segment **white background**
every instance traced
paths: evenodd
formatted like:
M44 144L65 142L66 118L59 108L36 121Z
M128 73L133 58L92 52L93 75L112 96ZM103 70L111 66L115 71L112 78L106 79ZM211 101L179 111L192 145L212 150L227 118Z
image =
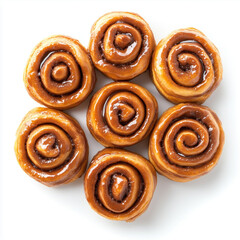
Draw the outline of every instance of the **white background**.
M240 50L239 46L240 34L240 2L234 1L132 1L64 1L0 1L0 182L0 240L25 239L94 239L165 239L219 239L240 239L239 227L240 203L240 167L239 150L240 86ZM105 13L119 10L137 12L150 24L157 42L176 28L195 27L204 32L220 50L224 69L223 81L205 104L214 110L222 121L226 136L226 141L223 153L218 165L207 175L188 183L177 183L158 175L158 184L153 198L148 210L133 223L117 222L105 219L94 212L88 204L85 198L83 186L83 178L64 186L53 188L49 188L35 181L25 174L18 165L13 149L16 129L26 113L33 108L39 106L26 92L22 78L23 71L28 57L34 46L44 38L54 34L61 34L68 35L79 40L87 48L90 35L90 29L95 20ZM82 126L87 136L90 147L89 161L103 147L91 136L86 126L86 112L91 96L81 105L67 112L76 118ZM165 110L172 105L159 94L152 83L147 72L132 81L147 88L156 96L159 106L159 116ZM147 141L128 148L147 157ZM94 92L106 83L113 82L97 71L97 77L98 81Z

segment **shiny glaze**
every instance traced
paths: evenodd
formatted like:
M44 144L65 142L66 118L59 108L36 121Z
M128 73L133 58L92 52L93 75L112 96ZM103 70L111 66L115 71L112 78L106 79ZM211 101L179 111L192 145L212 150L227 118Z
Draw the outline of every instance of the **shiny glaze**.
M192 180L210 171L217 163L220 157L224 143L224 133L220 121L217 116L213 111L206 107L194 104L180 104L168 109L161 117L157 123L151 135L149 143L149 157L151 162L159 173L175 181L184 182Z
M153 54L151 68L151 73L154 83L161 94L173 103L189 102L202 103L207 99L220 83L222 79L222 65L220 56L218 50L204 34L198 30L193 28L174 30L170 35L160 41Z
M123 200L128 193L129 191L129 186L127 177L124 176L119 174L114 174L112 177L112 182L110 191L112 195L113 198L117 201L123 201Z
M84 185L86 197L90 205L96 212L105 217L113 220L132 221L146 210L152 198L157 182L156 173L153 167L149 161L139 155L125 150L110 148L106 148L95 155L85 175L84 181Z
M57 81L66 81L68 77L69 73L69 69L68 69L67 65L63 64L59 64L53 67L51 75L54 80ZM79 78L80 80L80 77Z
M115 82L105 86L94 95L89 105L87 116L87 124L90 131L95 138L102 144L107 147L112 147L116 146L120 147L129 146L139 142L148 136L154 125L157 119L158 109L158 105L156 100L152 94L144 88L136 84L125 82Z
M112 12L104 15L96 21L91 30L91 36L89 45L89 49L94 65L107 76L115 80L129 80L137 76L147 70L150 62L151 56L155 46L155 42L153 34L149 26L142 17L136 14L127 12Z
M27 90L31 97L40 103L48 107L59 109L67 109L76 106L85 100L92 91L95 84L95 72L89 56L85 48L76 40L66 36L56 35L43 40L36 46L29 58L24 74L24 82Z
M17 131L17 137L15 143L15 153L20 166L27 174L36 180L48 186L55 186L73 181L82 175L85 171L87 165L88 155L88 144L84 133L77 121L71 117L59 111L45 108L35 108L27 114L21 123Z

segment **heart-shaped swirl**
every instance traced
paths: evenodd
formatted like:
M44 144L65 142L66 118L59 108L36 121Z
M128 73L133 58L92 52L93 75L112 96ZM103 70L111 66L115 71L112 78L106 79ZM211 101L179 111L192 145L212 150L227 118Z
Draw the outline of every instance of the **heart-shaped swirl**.
M87 121L88 127L94 137L103 145L109 147L117 146L122 147L132 145L144 139L151 131L157 118L158 108L157 102L153 95L144 88L136 84L124 82L112 83L105 86L96 93L93 97L88 108Z
M208 172L216 165L221 154L224 142L224 133L220 121L214 112L207 107L191 104L180 104L171 108L164 113L156 125L150 138L149 147L149 154L150 160L153 164L158 172L167 177L173 180L183 182L192 180Z
M151 163L141 156L128 151L117 149L112 149L108 148L101 151L94 157L85 176L85 191L87 199L92 208L101 215L107 218L115 220L119 220L132 221L146 210L150 202L154 192L156 184L156 173Z
M86 168L88 156L88 144L84 133L77 121L71 117L59 111L43 108L35 108L26 115L19 127L17 133L17 137L15 145L15 151L19 164L26 173L38 181L48 186L55 186L60 184L72 182L83 174Z
M67 109L76 106L86 99L93 89L95 82L95 73L90 58L85 49L78 41L68 37L59 35L48 38L39 43L33 51L29 59L25 70L24 77L25 85L29 93L36 101L49 107L60 109Z
M205 101L211 94L219 84L222 78L222 65L219 53L217 49L205 35L198 30L193 28L188 28L186 29L180 29L173 32L168 36L160 41L154 52L152 60L152 74L153 80L158 90L169 100L175 103L186 102L192 102L201 103Z
M91 32L91 37L89 47L91 56L96 67L106 75L114 80L128 80L133 78L147 70L155 44L154 36L149 26L145 21L145 20L138 15L133 13L123 12L111 12L99 18L93 26Z

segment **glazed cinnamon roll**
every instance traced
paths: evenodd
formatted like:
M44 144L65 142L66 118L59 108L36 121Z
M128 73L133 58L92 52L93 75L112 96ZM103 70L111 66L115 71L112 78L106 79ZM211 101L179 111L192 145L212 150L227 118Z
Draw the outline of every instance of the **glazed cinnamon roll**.
M107 76L115 80L129 80L137 76L147 70L155 44L154 36L149 26L142 17L136 14L127 12L111 12L103 16L96 21L91 30L91 35L89 47L90 53L95 66Z
M136 84L125 82L115 82L117 83L112 83L105 86L94 95L89 105L87 116L87 124L90 131L95 138L103 145L107 147L112 147L116 146L120 147L129 146L139 142L149 135L157 119L158 109L158 105L156 100L152 94L144 88Z
M87 52L83 46L76 40L69 37L59 35L57 36L53 36L45 39L36 46L29 59L24 74L24 82L29 95L38 102L48 107L59 109L67 109L76 106L86 99L93 89L95 82L95 71Z
M155 50L153 56L151 69L153 81L160 93L173 103L189 102L202 103L209 97L219 84L222 79L222 64L218 49L214 45L203 33L196 29L192 28L188 28L184 29L180 29L173 32L168 36L160 41Z
M224 134L221 123L217 116L213 111L206 107L193 104L180 104L167 110L161 117L154 129L150 138L149 147L149 157L151 162L159 173L175 181L184 182L192 180L205 174L211 170L217 163L220 157L224 143Z
M68 183L73 181L82 175L85 171L88 158L88 144L84 133L77 121L68 115L59 111L45 108L35 108L27 114L21 123L17 131L17 136L15 144L15 153L18 161L22 169L30 176L41 183L50 187Z
M156 173L151 163L141 156L137 154L128 151L117 149L106 148L98 153L91 162L85 176L84 183L86 198L93 210L104 217L114 220L129 221L133 221L146 210L152 198L157 182Z

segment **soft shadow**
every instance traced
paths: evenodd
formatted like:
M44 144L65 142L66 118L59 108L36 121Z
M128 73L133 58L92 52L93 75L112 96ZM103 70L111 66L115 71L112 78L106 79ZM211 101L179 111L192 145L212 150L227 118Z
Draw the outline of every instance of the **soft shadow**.
M99 216L99 221L116 230L120 228L124 231L129 230L133 235L135 231L143 229L146 231L151 228L156 228L165 230L170 227L169 221L173 224L177 224L181 220L181 216L191 211L191 208L183 208L184 203L188 201L192 201L202 194L205 196L220 187L219 182L224 176L224 171L227 163L222 161L223 159L227 159L227 151L223 151L219 164L208 174L190 182L184 183L175 182L160 175L158 177L157 186L152 200L147 210L141 216L131 223L117 222L105 219ZM86 115L89 103L93 95L101 88L107 84L114 81L108 78L97 70L96 69L97 82L93 92L90 95L82 104L72 109L65 111L69 114L77 119L80 123L87 137L90 147L89 161L100 150L104 148L92 136L86 126ZM53 192L56 194L65 192L62 201L70 200L72 205L79 209L80 199L85 203L83 184L84 178L83 176L72 183L54 188ZM175 105L168 101L159 93L149 77L149 71L145 72L131 81L144 87L150 91L155 97L158 103L159 117L167 109ZM148 159L148 149L149 135L146 139L132 146L124 148L126 149L139 154ZM211 97L211 101L212 105L224 101L220 99L224 93L221 87L215 95ZM192 206L199 204L196 201ZM68 191L71 196L66 196ZM179 206L175 204L179 201ZM93 213L93 218L97 217ZM177 202L176 197L180 199ZM164 221L168 218L168 222ZM203 105L208 105L208 100L206 104Z
M167 211L169 199L173 196L174 193L171 188L173 184L168 180L163 178L162 176L158 175L158 179L156 189L152 200L148 208L144 214L135 220L134 224L137 228L146 227L152 228L153 224L154 223L158 222L158 225L159 224L163 223L166 218Z
M172 190L174 183L166 179L159 175L158 174L158 179L156 189L154 193L153 197L148 207L144 213L132 222L121 222L105 221L113 229L118 230L120 227L122 230L122 234L129 231L133 234L137 231L142 231L143 234L147 233L147 231L154 228L161 229L165 229L168 224L170 223L166 223L165 220L168 219L169 210L169 206L168 204L170 199L174 196L174 192Z
M170 107L174 106L174 104L170 102L159 93L152 80L150 76L149 70L147 70L147 71L135 78L130 82L132 82L140 85L148 90L156 99L158 103L158 116L162 116L161 115L164 111Z
M127 150L134 152L143 156L148 159L148 151L146 151L148 148L149 137L144 140L132 146L124 148Z
M79 186L83 186L84 182L84 173L81 177L70 183L61 185L57 187L54 188L54 190L59 191L73 191L71 190L81 187Z

